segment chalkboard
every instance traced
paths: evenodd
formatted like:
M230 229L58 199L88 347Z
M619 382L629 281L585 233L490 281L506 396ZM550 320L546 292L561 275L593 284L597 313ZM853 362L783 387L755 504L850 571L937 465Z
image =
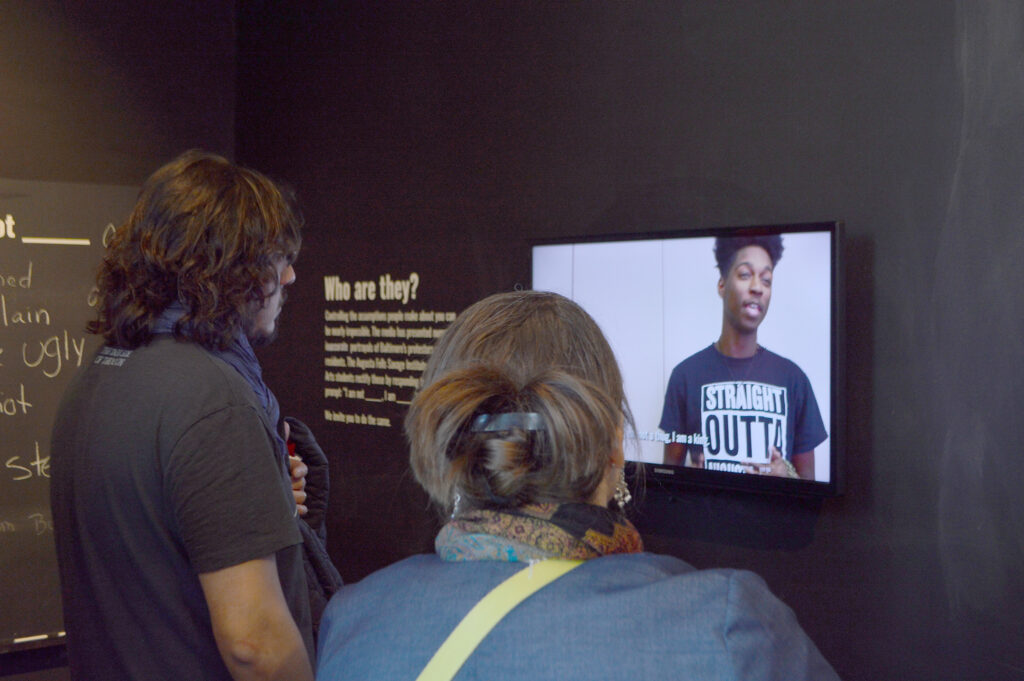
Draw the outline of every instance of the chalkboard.
M88 360L98 345L98 339L83 331L95 303L94 277L107 239L135 202L137 187L19 181L0 179L0 443L0 639L0 652L59 642L63 636L59 586L49 499L49 438L54 412L69 378Z

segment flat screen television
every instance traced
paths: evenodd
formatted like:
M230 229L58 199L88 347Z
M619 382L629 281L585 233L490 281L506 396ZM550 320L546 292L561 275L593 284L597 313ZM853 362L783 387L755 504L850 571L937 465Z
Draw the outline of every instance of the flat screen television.
M843 354L841 344L841 222L750 226L532 241L532 288L560 293L578 302L599 323L618 359L636 428L626 430L626 460L643 469L648 486L698 485L803 495L832 496L842 493ZM715 247L723 261L720 273Z

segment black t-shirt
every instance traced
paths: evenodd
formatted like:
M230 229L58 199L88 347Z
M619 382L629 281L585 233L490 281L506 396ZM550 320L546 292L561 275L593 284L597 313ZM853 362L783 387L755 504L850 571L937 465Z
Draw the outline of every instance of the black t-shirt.
M233 368L196 345L159 335L150 345L131 351L104 347L71 384L58 410L51 446L51 492L71 674L82 679L230 679L217 649L198 575L275 554L282 589L313 659L313 646L299 532L286 471L272 441L272 427L250 387Z
M803 371L793 362L761 347L753 357L740 359L724 356L712 345L686 359L675 367L670 376L659 427L686 445L703 449L705 468L741 472L744 464L762 464L770 462L770 447L777 447L784 458L791 461L793 455L814 449L826 439L827 435L811 385Z

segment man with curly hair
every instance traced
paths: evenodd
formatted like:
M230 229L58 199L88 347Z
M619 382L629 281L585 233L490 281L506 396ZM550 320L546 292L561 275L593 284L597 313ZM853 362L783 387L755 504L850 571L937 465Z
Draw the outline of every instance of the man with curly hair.
M664 462L729 472L799 478L814 480L814 449L828 438L811 385L803 371L793 362L758 345L758 329L768 312L775 268L783 253L782 236L775 234L716 238L714 255L721 276L716 287L723 304L721 334L714 343L677 365L670 376L659 427L675 439L665 445Z
M290 459L276 399L263 382L253 348L274 338L287 286L295 281L293 263L301 244L301 219L290 194L259 173L204 152L190 150L156 171L144 184L133 212L112 238L98 277L100 300L97 319L87 326L107 342L72 382L59 407L52 438L52 500L71 674L81 679L311 679L314 644L301 515L309 516L304 489L306 466ZM291 422L304 444L322 454L305 427Z

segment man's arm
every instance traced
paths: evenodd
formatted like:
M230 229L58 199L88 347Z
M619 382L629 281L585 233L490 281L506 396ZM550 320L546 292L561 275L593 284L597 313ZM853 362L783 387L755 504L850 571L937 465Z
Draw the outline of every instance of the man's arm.
M664 447L664 456L663 463L666 465L679 466L683 466L686 452L686 445L674 443L666 443Z
M274 557L268 556L212 572L199 574L199 578L210 613L213 631L220 654L235 681L264 680L313 680L313 673L304 643L283 596Z
M787 463L778 449L772 445L769 465L749 464L744 466L747 473L814 480L814 450L793 455L793 461Z
M664 444L663 462L665 465L680 466L686 466L699 468L703 468L703 450L698 447L689 447L689 464L686 458L688 445L673 442Z
M815 460L814 449L805 452L792 454L792 462L800 478L808 480L815 480Z

